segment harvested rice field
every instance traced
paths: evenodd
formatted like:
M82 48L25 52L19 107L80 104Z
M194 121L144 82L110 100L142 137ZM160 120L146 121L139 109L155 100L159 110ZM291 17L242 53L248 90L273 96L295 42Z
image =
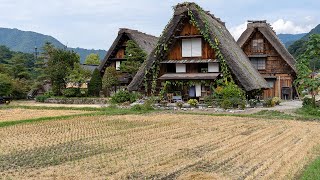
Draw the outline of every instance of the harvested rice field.
M105 116L81 117L67 120L49 121L12 126L1 128L0 135L0 179L47 179L293 179L313 157L314 150L320 143L320 123L283 120L268 120L234 117L220 117L195 115L156 114L142 115Z
M20 108L22 109L16 108L12 108L14 109L0 109L0 122L12 121L16 121L21 120L38 118L47 117L54 117L68 115L72 115L83 114L88 113L88 112L76 110L40 110L26 109Z

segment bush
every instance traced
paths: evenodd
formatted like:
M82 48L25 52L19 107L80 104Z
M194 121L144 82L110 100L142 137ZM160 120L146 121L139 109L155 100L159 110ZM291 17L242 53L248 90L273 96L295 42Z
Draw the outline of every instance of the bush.
M224 87L225 88L220 88L218 92L218 90L216 90L216 97L220 98L219 102L221 107L225 109L236 108L242 108L242 110L245 106L245 95L244 91L235 84L233 83L229 83L229 84Z
M282 100L278 97L273 97L272 100L275 105L280 105L281 101Z
M266 107L274 107L276 105L272 98L270 98L266 99L263 103L263 106Z
M79 88L67 88L69 89L64 89L63 91L63 95L66 97L77 97L81 96L81 93Z
M204 99L204 103L208 105L209 106L216 106L218 102L217 101L216 97L213 95L208 95L210 96L205 96Z
M311 97L304 97L303 100L303 107L313 107L314 105L314 99Z
M253 108L257 106L258 100L254 99L250 99L248 102L251 108L252 107Z
M195 99L190 99L188 102L188 104L192 106L192 107L196 107L198 103L199 102Z
M51 97L47 95L38 95L40 96L36 96L36 98L35 98L37 102L45 102L45 100L46 100Z
M95 69L93 73L90 81L88 85L88 95L90 96L94 96L98 97L100 94L101 89L102 91L102 78L98 69Z
M132 103L136 101L139 97L140 95L137 93L132 93L126 90L120 90L111 97L111 102L114 103L121 103L128 102Z
M177 107L179 107L181 109L183 106L184 102L183 101L180 101L176 102Z

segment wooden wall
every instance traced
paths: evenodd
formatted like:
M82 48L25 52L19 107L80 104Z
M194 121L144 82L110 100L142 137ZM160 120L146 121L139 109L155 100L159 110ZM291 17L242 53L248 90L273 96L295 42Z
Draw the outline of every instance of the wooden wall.
M169 60L174 60L191 59L189 58L183 58L182 55L182 40L180 39L178 39L176 43L175 43L173 47L170 51L167 58ZM210 47L209 43L205 42L205 41L202 37L202 57L198 58L190 58L193 59L214 59L216 58L214 50ZM180 36L184 36L201 35L201 34L196 27L192 25L187 21L186 21L184 26L182 30L179 35Z
M251 55L267 55L266 60L266 68L263 70L258 70L262 75L262 76L266 78L269 77L275 77L274 87L272 89L264 90L263 97L264 98L276 97L280 97L281 99L281 95L282 87L291 87L293 92L293 83L295 75L293 70L291 68L275 49L271 44L263 35L263 34L257 31L250 38L244 46L243 49L246 55L250 56ZM260 53L254 52L252 49L252 40L255 39L264 39L264 51Z

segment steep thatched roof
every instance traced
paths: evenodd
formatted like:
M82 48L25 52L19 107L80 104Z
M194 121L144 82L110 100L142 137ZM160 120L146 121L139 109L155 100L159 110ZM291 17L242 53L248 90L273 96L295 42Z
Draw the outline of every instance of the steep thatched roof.
M138 90L142 83L144 78L145 72L149 72L150 69L154 63L161 60L161 58L165 57L166 53L163 46L164 44L168 45L168 49L170 49L176 41L176 38L174 38L175 33L181 28L183 20L189 18L188 11L190 10L194 16L195 20L199 25L201 29L205 29L205 23L208 22L209 37L212 42L215 42L216 38L219 42L218 46L228 65L235 78L246 91L269 88L268 84L265 80L259 73L251 64L248 58L237 44L230 33L226 28L224 23L213 15L208 12L204 12L197 4L193 3L184 3L182 4L178 4L175 8L174 16L165 29L163 33L158 42L159 46L153 50L128 87L128 90L133 91ZM159 51L158 48L160 48L160 53L155 53Z
M254 33L258 31L262 33L263 35L275 49L280 55L296 73L296 69L295 67L296 61L292 55L290 54L276 34L272 28L270 24L269 24L265 21L249 21L247 28L238 40L237 42L238 44L241 48L248 42L250 38Z
M117 37L108 51L105 57L98 68L100 72L103 72L107 66L110 60L110 57L114 54L117 49L117 48L121 46L121 40L126 37L133 41L143 50L149 55L153 49L157 42L158 38L154 36L147 34L143 33L139 31L125 28L121 28L118 33L118 35Z

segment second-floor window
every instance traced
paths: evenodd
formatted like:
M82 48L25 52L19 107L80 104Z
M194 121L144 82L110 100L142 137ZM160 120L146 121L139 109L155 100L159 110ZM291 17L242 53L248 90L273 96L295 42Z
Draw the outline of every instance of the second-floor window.
M258 70L265 70L266 68L266 59L264 58L250 58L250 60L254 68L256 68Z
M192 38L190 39L182 39L182 57L201 57L202 55L202 39L200 38Z
M253 52L262 52L260 53L264 52L264 40L262 39L255 39L253 40L252 41L252 48Z

